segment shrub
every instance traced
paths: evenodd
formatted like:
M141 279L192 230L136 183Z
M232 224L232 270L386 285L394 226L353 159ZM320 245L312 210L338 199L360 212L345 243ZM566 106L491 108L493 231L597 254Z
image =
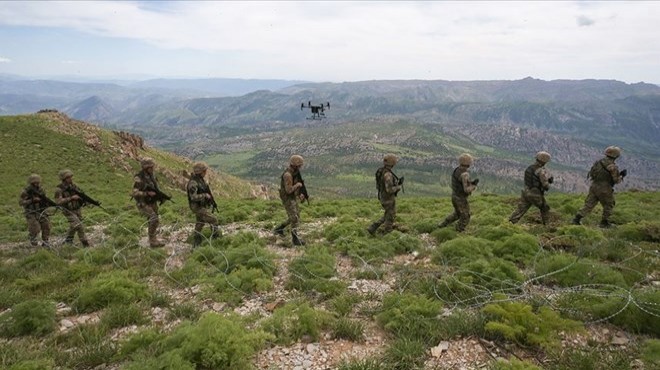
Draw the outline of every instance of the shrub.
M130 356L135 353L140 352L141 354L153 357L156 353L157 348L153 345L165 338L166 335L153 328L149 328L135 333L122 342L121 341L119 352L120 357L125 358Z
M51 332L56 328L56 310L55 305L51 302L36 300L28 300L14 306L11 311L0 316L0 332L5 336L11 337L29 335L42 336Z
M550 242L553 245L557 245L563 247L576 248L586 246L588 246L599 243L605 240L602 231L579 225L569 225L567 226L559 227L556 234L559 236Z
M587 284L609 284L623 287L627 286L624 278L622 274L603 264L596 261L585 258L581 259L571 255L562 253L548 256L539 260L535 268L535 272L537 276L544 276L543 281L547 283L554 283L564 287L575 286Z
M286 288L293 289L298 289L304 291L316 291L327 297L332 297L342 292L345 288L345 283L335 279L335 257L324 248L320 247L308 247L304 255L296 258L290 262L289 267L290 277Z
M526 264L539 252L539 242L537 237L529 234L516 234L505 238L505 239L500 242L495 244L493 248L493 253L497 256L512 262Z
M649 368L655 367L656 368L660 368L660 340L656 339L649 339L643 344L642 351L642 358L645 364L649 365Z
M200 309L192 302L186 302L179 304L177 304L170 308L169 317L171 319L187 319L193 321L197 320L200 317L201 313Z
M138 325L147 323L148 321L141 308L136 305L127 305L113 304L106 308L101 317L101 325L105 326L109 329L125 327L131 325Z
M576 321L561 318L558 314L547 307L540 307L537 314L533 311L531 306L520 302L501 302L503 303L489 304L483 308L483 312L492 316L493 320L486 323L485 327L486 331L502 336L507 339L515 342L519 344L538 346L545 349L553 349L558 347L560 343L559 332L572 332L581 330L582 324Z
M524 279L523 275L519 272L516 266L511 262L496 258L489 260L481 258L462 265L460 271L456 274L461 281L489 289L510 289L518 286Z
M276 339L276 343L283 345L288 345L300 339L305 335L310 337L315 341L319 340L321 330L327 328L330 323L330 315L321 311L313 309L308 303L302 302L291 302L275 310L272 316L261 323L262 329L274 335Z
M491 369L494 370L542 370L541 368L533 364L526 361L522 361L515 358L511 358L508 360L503 360L501 359L497 360Z
M337 370L387 370L387 366L380 361L382 360L376 359L368 358L366 359L356 360L348 362L345 361L339 364Z
M493 241L503 241L515 235L525 235L523 234L519 234L520 230L517 226L509 225L503 225L501 226L492 226L480 227L475 231L474 236L483 239Z
M629 223L617 227L616 232L617 237L623 239L635 242L647 241L650 242L660 242L660 222L656 221L641 221L643 222Z
M432 259L435 263L442 264L446 263L450 265L458 266L466 262L469 262L476 258L483 258L490 259L494 257L490 246L494 243L487 240L469 236L465 237L462 237L448 241L440 245L432 255Z
M460 234L453 228L449 227L445 227L445 228L436 229L435 231L431 232L431 236L436 240L438 244L441 244L450 240L457 238Z
M421 368L424 363L426 356L426 347L423 342L406 338L399 338L388 346L383 356L383 361L385 362L387 369L396 370L409 370Z
M383 297L383 305L381 311L376 317L377 322L386 330L400 338L407 338L429 342L434 341L437 334L438 322L438 316L441 312L442 304L438 301L421 296L407 293L402 295L397 293L393 293Z
M441 318L437 330L437 340L450 340L458 337L483 336L484 332L485 318L484 314L479 311L456 310L449 315Z
M219 274L213 281L213 289L217 292L221 293L221 299L232 304L239 304L244 295L256 292L264 292L270 290L273 285L271 277L262 270L253 268L246 268L241 266L227 275Z
M73 305L76 310L80 312L90 312L107 306L114 303L119 304L126 304L135 302L142 298L147 297L147 288L143 285L132 280L124 274L120 272L113 272L100 275L81 289L79 294Z
M148 334L145 345L156 348L157 357L143 356L136 356L137 360L129 364L127 368L132 369L161 369L165 368L188 369L194 369L198 368L235 370L251 369L251 357L271 337L260 330L247 331L241 324L240 318L234 315L225 317L214 313L205 313L196 324L186 323L180 326L170 335L160 340L158 335Z
M357 320L352 320L345 317L341 317L335 321L332 328L333 338L338 339L345 339L350 340L356 342L362 342L364 339L364 330L365 328L363 323Z
M9 367L9 370L47 370L51 369L55 367L51 361L45 360L26 360Z
M329 301L329 308L340 316L342 317L347 316L351 313L356 304L360 302L361 298L358 294L347 293L343 293Z

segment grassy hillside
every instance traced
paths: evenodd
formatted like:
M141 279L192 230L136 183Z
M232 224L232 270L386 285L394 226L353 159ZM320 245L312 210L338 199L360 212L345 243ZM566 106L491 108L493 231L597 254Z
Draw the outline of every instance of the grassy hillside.
M135 148L122 144L120 138L113 133L79 121L71 120L60 114L51 112L31 115L0 117L0 135L3 143L0 147L0 223L0 234L11 240L21 238L24 233L24 220L16 216L22 214L22 209L18 204L19 194L26 185L26 178L33 173L40 174L48 196L53 197L56 185L60 182L57 172L66 168L73 170L75 182L89 195L100 201L110 214L95 208L86 210L85 215L95 222L134 208L130 195L134 174L139 171L139 163L136 157L152 156L158 164L157 172L164 191L173 195L176 203L164 207L165 217L169 214L184 214L188 212L185 193L181 190L184 183L183 171L191 171L191 160L149 147L143 149ZM209 174L215 195L220 198L229 197L245 198L253 195L253 185L231 176L214 173ZM58 230L66 225L60 225L62 217L55 217Z
M600 217L594 213L584 220L585 226L566 225L585 198L577 195L551 195L552 221L548 228L539 224L538 210L531 210L518 226L505 221L515 206L516 198L478 193L471 199L473 219L465 234L458 234L452 228L436 229L435 225L452 210L449 198L399 197L398 222L403 228L385 236L370 237L365 228L383 213L376 199L317 200L302 206L302 234L308 245L293 249L289 239L277 238L269 231L286 216L279 202L260 200L223 200L221 216L224 237L191 251L187 241L192 221L183 214L167 214L163 227L168 246L150 250L139 238L145 234L140 222L124 215L135 211L116 209L115 222L93 237L94 248L61 247L38 251L27 249L26 243L6 244L4 235L0 243L0 367L13 369L36 368L88 369L92 368L291 369L303 362L315 369L368 369L375 370L463 368L513 369L656 369L660 329L659 255L660 239L660 193L620 192L612 220L619 226L604 230L595 227ZM3 217L21 227L20 217L12 214ZM512 363L496 362L493 357L510 359ZM439 358L435 346L446 348Z

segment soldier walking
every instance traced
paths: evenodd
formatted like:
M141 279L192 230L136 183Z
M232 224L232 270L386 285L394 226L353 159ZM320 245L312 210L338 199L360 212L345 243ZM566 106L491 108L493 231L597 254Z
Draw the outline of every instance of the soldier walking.
M148 241L150 247L160 247L165 245L164 241L157 238L157 233L159 225L158 202L156 198L158 186L157 180L154 174L155 163L153 159L144 157L141 161L142 170L134 176L134 183L132 191L132 196L136 201L137 210L147 218L148 226Z
M445 227L458 220L456 231L463 232L469 223L471 217L468 198L476 188L479 180L470 181L468 169L473 164L473 159L471 155L464 153L458 157L459 166L453 170L451 181L452 195L452 204L455 211L446 217L444 221L438 225L439 229Z
M187 183L187 193L189 206L196 219L193 238L193 247L199 246L202 241L202 230L205 224L209 224L212 231L211 238L216 238L222 235L218 228L218 220L211 212L217 210L217 206L209 186L204 179L207 173L208 167L205 162L196 162L193 166L193 175Z
M274 232L283 237L285 228L290 225L291 229L292 243L296 246L301 246L306 244L298 235L298 229L300 217L298 202L304 200L305 196L300 191L304 184L300 171L303 165L303 157L299 155L291 155L288 167L281 176L279 195L282 202L287 213L288 219L277 227Z
M532 205L540 209L542 224L547 225L550 208L545 200L544 193L549 190L549 184L553 183L553 177L549 175L545 167L551 158L550 154L544 151L539 151L535 157L535 163L527 167L524 174L524 181L525 187L522 191L520 200L517 208L512 214L508 220L515 225L524 215Z
M572 221L573 224L578 225L581 223L581 219L590 213L599 201L603 208L602 217L599 226L603 228L607 228L611 227L609 220L613 209L615 205L614 191L613 187L622 181L627 174L627 170L620 171L614 161L621 155L621 149L615 146L606 147L605 153L605 157L595 162L592 166L588 175L591 182L588 195L585 201L583 208L579 210Z
M41 186L41 178L38 174L33 174L28 177L27 186L21 193L19 203L24 209L24 213L28 227L29 239L32 246L38 246L37 237L41 232L42 242L42 246L49 247L50 225L49 215L44 210L49 206L45 204L47 197L44 190Z
M378 192L378 198L384 210L384 214L381 218L370 225L366 230L373 236L382 224L383 226L383 233L387 234L393 230L396 216L396 197L402 188L403 181L403 177L399 179L392 171L398 160L396 156L392 154L386 154L383 159L383 166L376 171L376 184Z
M80 190L73 182L73 171L66 169L59 172L59 177L61 182L57 187L54 197L57 204L63 208L63 212L69 223L69 228L64 243L69 244L73 243L75 234L77 233L83 247L89 247L90 245L85 233L84 227L82 221L82 213L83 201L78 194Z

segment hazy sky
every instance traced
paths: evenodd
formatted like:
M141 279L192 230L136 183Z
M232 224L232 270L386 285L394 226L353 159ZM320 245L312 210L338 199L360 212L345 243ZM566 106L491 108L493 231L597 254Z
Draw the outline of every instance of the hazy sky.
M542 79L614 79L623 81L660 83L660 2L641 1L631 2L540 2L536 1L480 2L338 2L196 2L2 1L0 5L0 72L28 76L69 75L83 77L123 77L127 76L265 78L337 82L379 79L419 79L474 80L518 79L530 76Z

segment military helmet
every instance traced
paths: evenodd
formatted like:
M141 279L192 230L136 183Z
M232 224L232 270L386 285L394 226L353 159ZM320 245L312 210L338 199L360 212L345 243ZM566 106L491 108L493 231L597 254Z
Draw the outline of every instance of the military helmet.
M470 154L464 153L460 155L458 159L459 165L466 166L471 166L473 162L473 158Z
M60 179L60 180L64 180L69 177L71 177L73 176L73 172L71 170L67 169L63 170L61 170L58 175Z
M388 166L395 166L398 161L398 158L393 154L386 154L383 159L383 163Z
M604 154L609 157L616 158L618 158L621 154L621 149L618 147L614 146L610 146L606 148Z
M303 157L299 155L292 155L290 158L289 163L291 166L295 166L299 167L303 165Z
M41 177L37 174L31 174L28 178L27 182L28 184L39 183L41 182Z
M206 170L208 169L208 165L204 162L195 162L193 166L193 172L196 174L200 174Z
M549 162L551 158L551 156L548 152L542 151L540 151L536 154L535 159L538 161L545 164Z
M144 169L155 166L155 163L153 159L149 157L144 157L146 158L141 159L140 164L141 162L141 167Z

